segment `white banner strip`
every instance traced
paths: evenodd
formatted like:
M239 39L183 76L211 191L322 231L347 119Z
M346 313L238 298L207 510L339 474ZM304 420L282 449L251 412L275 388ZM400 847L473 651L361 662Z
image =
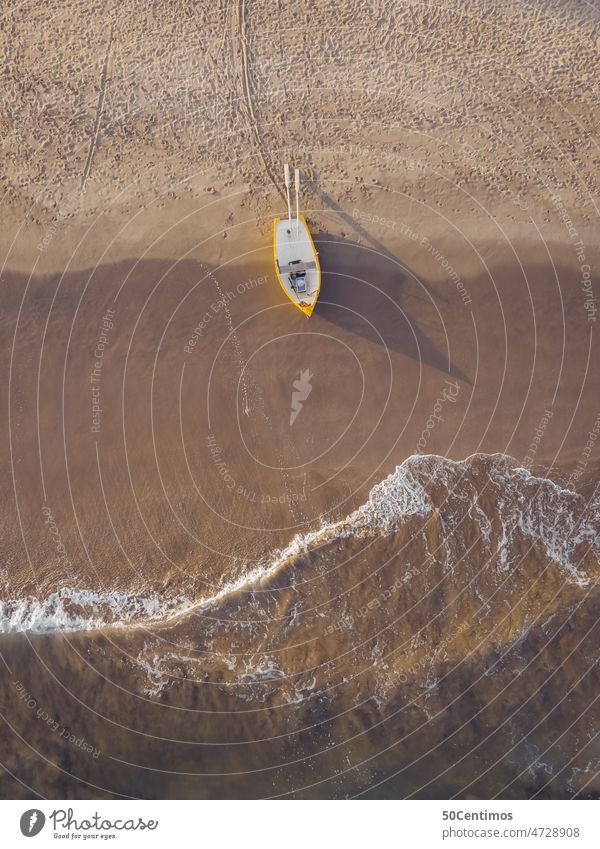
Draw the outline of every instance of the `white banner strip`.
M284 846L288 849L310 849L327 846L343 849L367 849L383 840L392 847L520 847L600 847L600 801L513 801L509 802L379 801L149 801L85 801L51 802L26 800L0 802L0 832L3 846L34 846L100 843L121 846L217 846L259 849Z

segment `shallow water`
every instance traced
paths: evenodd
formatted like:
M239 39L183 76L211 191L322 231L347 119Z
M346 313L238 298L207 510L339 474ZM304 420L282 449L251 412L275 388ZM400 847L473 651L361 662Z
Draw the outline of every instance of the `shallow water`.
M2 711L11 733L3 791L8 795L38 794L212 797L315 796L499 796L596 794L594 733L599 718L597 709L599 504L545 477L535 476L504 455L479 456L457 463L433 456L412 457L372 491L366 503L341 521L295 539L271 561L212 598L190 600L170 619L148 600L76 595L46 600L36 615L32 603L4 612L3 629L69 627L72 633L3 635ZM92 631L103 618L110 627Z

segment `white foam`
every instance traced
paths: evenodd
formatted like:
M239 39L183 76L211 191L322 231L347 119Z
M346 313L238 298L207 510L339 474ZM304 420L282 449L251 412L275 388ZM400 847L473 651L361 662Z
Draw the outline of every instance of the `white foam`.
M415 515L424 516L432 511L422 484L417 480L411 468L413 464L408 462L398 467L387 478L372 489L367 502L340 524L348 524L355 529L365 528L387 532L395 530L403 520Z
M453 559L451 542L461 547L455 533L461 511L455 509L458 501L466 506L464 521L474 522L480 526L481 535L491 553L495 548L499 569L511 569L514 539L517 533L542 546L547 556L561 567L567 579L585 587L590 579L573 561L577 546L583 543L590 549L598 549L600 518L598 504L587 505L581 496L556 484L549 479L536 477L504 455L476 455L463 461L453 461L433 455L416 455L409 458L384 480L372 489L365 504L340 521L323 525L317 530L295 536L285 548L275 553L269 562L253 566L222 586L214 595L196 600L181 597L170 600L163 595L141 595L66 587L41 600L30 597L0 602L0 633L30 632L85 631L157 621L167 622L191 613L209 609L244 591L251 593L264 581L275 575L290 560L338 540L394 532L410 517L428 517L435 512L427 491L431 484L443 484L447 489L447 499L434 509L443 529L445 557ZM470 473L471 463L485 461L485 487L489 494L482 499ZM500 524L498 541L494 544L492 529L496 521Z
M65 587L41 600L30 597L0 602L0 633L32 632L37 633L49 633L61 631L88 631L112 625L127 624L141 619L148 620L161 618L178 610L184 610L190 607L190 599L178 598L167 602L162 595L143 596L118 592L106 592Z
M39 633L86 631L159 620L171 620L183 615L217 606L236 593L246 588L250 589L277 572L286 562L334 539L367 530L388 532L404 517L423 513L428 509L424 493L408 471L399 466L389 477L373 488L366 503L345 519L335 524L325 524L315 531L296 535L286 547L275 554L270 562L252 567L224 585L213 595L194 602L184 598L169 600L160 595L144 596L119 592L104 592L66 587L40 601L32 597L0 602L0 633L30 632Z

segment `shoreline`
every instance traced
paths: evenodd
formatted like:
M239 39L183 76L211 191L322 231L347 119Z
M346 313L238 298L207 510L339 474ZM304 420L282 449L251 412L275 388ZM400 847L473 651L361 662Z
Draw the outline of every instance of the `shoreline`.
M274 551L268 561L245 569L235 580L226 584L214 596L195 599L173 599L127 595L120 591L100 591L93 589L64 587L42 600L30 597L0 601L0 620L10 616L11 622L19 608L25 608L24 614L31 617L33 608L49 608L44 620L52 613L58 617L55 624L48 623L41 629L37 626L3 630L0 622L0 638L10 635L51 635L114 632L125 634L152 627L153 632L175 627L204 610L211 612L239 595L269 592L258 587L274 579L291 564L300 563L305 555L309 555L346 537L360 539L362 534L392 534L412 515L411 510L418 514L422 510L409 502L397 507L386 505L387 514L381 514L374 504L388 501L381 493L394 491L410 470L431 463L446 468L459 467L468 470L470 463L501 464L523 478L539 482L539 488L549 485L560 491L559 501L567 495L585 501L581 493L563 488L549 477L539 477L528 468L519 466L515 459L503 454L488 455L476 454L457 461L425 454L418 454L407 458L391 475L376 485L363 505L344 518L293 538L284 549ZM89 605L97 610L103 605L114 615L114 606L119 600L124 612L133 608L132 619L100 622L93 618L60 625L60 618L74 615L68 612L70 603L76 608ZM422 488L420 497L426 498L426 490ZM485 495L486 484L478 497ZM138 618L135 614L136 609L142 611ZM144 610L154 612L144 616ZM364 518L373 517L364 524Z

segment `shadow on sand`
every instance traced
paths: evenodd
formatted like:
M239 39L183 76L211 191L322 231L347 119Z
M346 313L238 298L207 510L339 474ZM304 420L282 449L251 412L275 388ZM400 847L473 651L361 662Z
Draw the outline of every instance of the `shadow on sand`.
M322 319L376 344L381 345L467 383L472 383L464 372L452 363L440 304L445 302L407 266L397 259L367 234L365 245L319 231L314 237L322 268L322 280L320 297L315 312ZM407 304L418 299L421 316L418 323L407 309ZM430 339L431 333L436 333L441 342L437 344ZM352 221L359 231L364 229L359 223Z

